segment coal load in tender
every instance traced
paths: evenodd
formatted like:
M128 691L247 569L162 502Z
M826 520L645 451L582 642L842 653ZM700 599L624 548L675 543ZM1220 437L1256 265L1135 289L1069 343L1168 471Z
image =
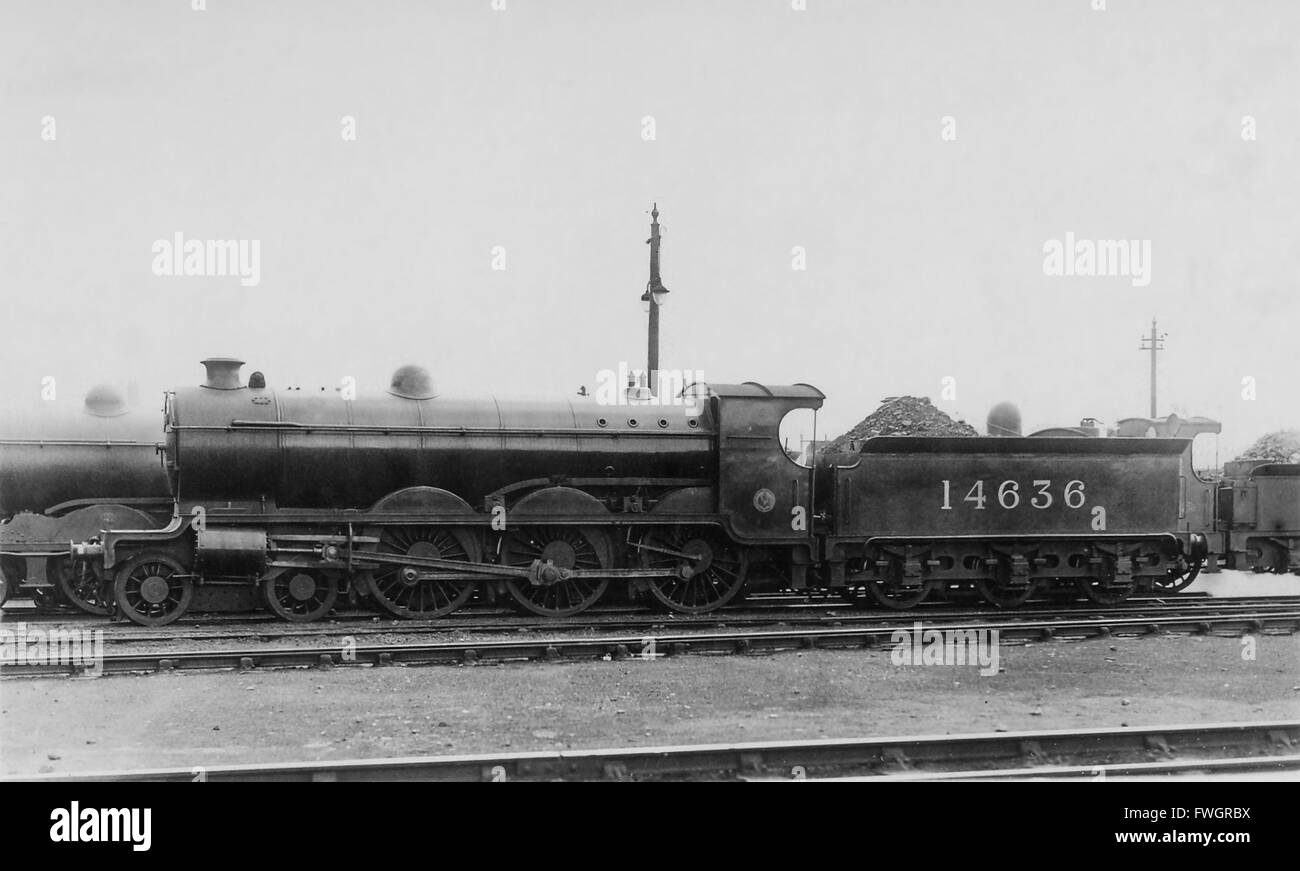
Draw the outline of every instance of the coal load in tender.
M1280 463L1300 463L1300 429L1288 429L1267 434L1259 438L1253 445L1237 458L1237 460L1251 460Z
M968 423L954 420L941 410L935 407L927 397L904 396L885 400L878 409L859 423L824 447L821 453L843 453L859 450L864 441L874 436L922 436L971 437L979 435Z

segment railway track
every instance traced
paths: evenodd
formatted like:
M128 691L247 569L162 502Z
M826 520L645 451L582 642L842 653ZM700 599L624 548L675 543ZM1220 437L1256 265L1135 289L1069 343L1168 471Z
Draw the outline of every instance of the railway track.
M559 618L534 616L515 609L484 604L472 604L450 615L431 619L398 619L371 609L341 606L325 620L310 624L290 624L265 611L225 613L219 612L194 612L169 626L176 629L215 626L283 626L308 632L337 623L364 623L378 621L394 625L452 625L457 621L504 620L541 625L555 625L566 621ZM786 608L793 610L839 610L847 613L858 609L849 601L838 596L765 593L750 596L717 612L702 616L697 619L716 621L733 614ZM25 601L12 601L0 609L0 623L18 621L33 623L76 623L93 622L110 625L105 618L69 608L38 608ZM1213 597L1205 593L1185 592L1176 595L1134 597L1114 607L1127 607L1171 604L1252 602L1281 603L1300 601L1300 596ZM689 615L650 609L644 606L611 604L594 606L583 612L579 620L619 616L638 616L658 622L691 619ZM968 600L927 600L908 613L959 611L963 613L1002 613L972 596ZM1083 597L1067 600L1038 599L1021 606L1017 611L1054 610L1096 606ZM878 609L868 609L880 613L891 613Z
M248 639L262 641L342 636L361 637L391 635L444 635L460 633L615 631L664 632L670 627L678 629L774 626L855 626L909 618L930 621L1005 619L1011 615L1033 619L1073 619L1081 615L1160 618L1162 614L1200 613L1223 616L1248 611L1273 611L1300 608L1300 596L1208 599L1152 599L1127 603L1103 609L1040 605L1009 611L993 609L958 609L946 605L914 610L902 615L896 612L859 610L843 602L783 602L763 603L697 617L647 612L642 609L613 608L584 613L580 618L559 619L522 616L510 611L473 612L429 620L383 620L370 613L342 615L325 623L295 624L272 618L243 617L217 620L207 623L178 623L161 630L151 630L124 622L107 622L91 615L68 615L71 619L25 620L11 615L0 623L24 622L51 631L92 628L103 629L106 639L118 643L171 643L181 641Z
M919 621L927 631L996 630L1002 643L1020 641L1080 640L1099 637L1186 634L1293 632L1300 630L1300 605L1240 609L1212 612L1198 606L1182 613L1168 608L1157 615L1119 613L1083 614L1048 620L1032 614L1000 613L986 619L945 621L908 614L886 614L865 625L819 625L802 628L758 628L699 631L651 631L634 634L552 634L514 633L513 637L400 643L358 644L353 637L326 644L275 647L115 650L95 658L56 657L48 646L46 657L8 656L15 660L0 667L0 677L38 677L74 674L142 674L188 670L422 665L528 661L655 659L686 654L768 653L797 649L839 649L872 648L890 643L897 631L911 631Z
M80 782L205 781L273 782L278 781L410 781L697 780L790 780L844 778L875 780L924 780L1140 776L1260 772L1275 776L1295 776L1300 770L1300 720L1108 729L1061 730L744 743L290 763L38 775L34 777L0 778L4 781Z

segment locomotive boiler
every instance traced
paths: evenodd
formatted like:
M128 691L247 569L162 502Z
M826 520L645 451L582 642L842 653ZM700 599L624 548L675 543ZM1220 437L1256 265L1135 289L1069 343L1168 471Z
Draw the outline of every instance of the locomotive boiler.
M574 481L603 500L620 499L628 486L652 493L658 480L711 479L715 464L709 418L659 406L607 407L594 402L544 402L495 399L449 399L436 396L429 375L417 366L398 369L385 393L346 399L338 395L245 386L238 375L242 360L211 359L204 361L208 374L203 386L178 389L167 398L165 459L184 510L200 504L221 511L344 510L369 508L385 496L412 486L436 486L479 508L487 495L505 504L546 486L552 479Z

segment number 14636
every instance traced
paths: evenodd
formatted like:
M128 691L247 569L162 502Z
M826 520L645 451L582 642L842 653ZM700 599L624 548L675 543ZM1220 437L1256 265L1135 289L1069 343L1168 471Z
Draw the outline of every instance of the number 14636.
M1044 511L1059 502L1071 509L1081 509L1086 503L1085 482L1075 479L1069 481L1062 486L1047 479L1036 479L1022 491L1020 482L1013 480L1002 481L991 495L987 492L984 480L976 480L960 502L973 504L973 510L985 510L991 497L1003 509L1011 510L1027 506ZM942 510L953 510L954 489L950 480L944 479L942 483ZM990 482L989 490L994 486Z

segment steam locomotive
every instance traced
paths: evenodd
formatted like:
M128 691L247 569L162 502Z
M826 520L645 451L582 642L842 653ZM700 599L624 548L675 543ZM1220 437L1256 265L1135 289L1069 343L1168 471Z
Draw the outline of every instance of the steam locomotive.
M1208 540L1188 504L1188 441L1181 439L1012 438L875 438L853 453L822 458L809 468L791 460L778 441L780 422L791 410L820 408L825 396L810 385L717 384L693 387L693 406L610 405L578 400L551 403L440 399L423 369L399 368L385 394L354 398L269 389L258 372L243 383L240 360L205 359L206 382L167 394L164 416L163 464L177 512L166 527L107 525L71 548L67 556L99 580L118 611L138 623L155 626L176 620L202 596L211 601L257 592L267 608L291 621L324 617L343 596L368 599L396 617L432 617L450 613L477 596L550 617L577 614L613 590L683 613L709 613L751 588L826 589L887 608L909 608L931 595L972 587L991 603L1010 607L1049 587L1066 587L1099 602L1117 602L1140 589L1180 587L1208 552Z
M167 624L188 611L263 605L287 621L319 620L343 598L368 601L396 617L438 617L478 597L549 617L577 614L607 595L630 596L690 615L711 612L753 589L825 590L864 604L905 610L932 596L973 591L995 606L1014 607L1039 592L1062 589L1100 603L1116 603L1141 590L1175 592L1189 584L1207 556L1248 567L1300 572L1300 467L1253 465L1218 483L1197 477L1186 438L1096 438L1097 432L1048 432L1025 437L971 438L883 437L803 466L778 443L779 424L792 410L821 408L824 394L809 385L712 384L689 388L686 407L571 400L555 403L449 399L437 396L425 370L399 368L386 393L355 398L270 389L259 372L242 381L240 360L213 358L203 384L166 394L161 444L136 439L63 439L56 447L32 434L0 441L5 576L29 585L40 579L74 603L117 612L145 626ZM167 493L164 520L157 492Z

